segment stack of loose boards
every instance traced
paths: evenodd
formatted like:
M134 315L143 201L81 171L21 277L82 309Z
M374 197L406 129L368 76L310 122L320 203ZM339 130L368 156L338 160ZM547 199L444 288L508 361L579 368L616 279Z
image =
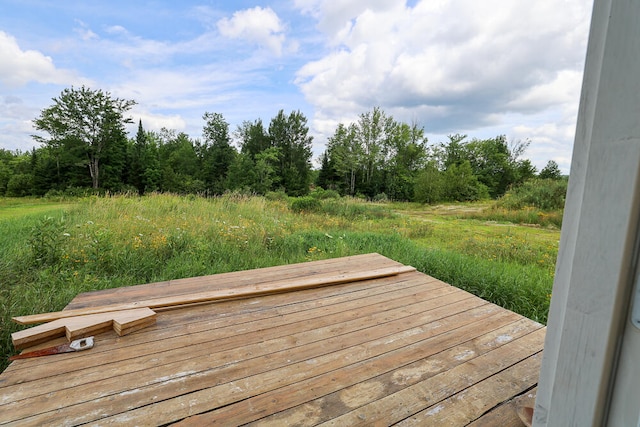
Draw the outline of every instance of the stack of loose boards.
M37 326L13 333L12 340L15 348L22 349L42 343L54 338L65 336L69 340L77 339L113 329L120 337L153 324L156 320L156 310L164 310L192 304L198 304L302 290L351 282L386 277L408 272L415 271L415 267L407 266L374 269L373 271L308 278L294 281L285 280L255 285L249 285L227 289L220 289L190 294L142 300L123 304L116 304L15 317L12 319L17 323L25 325L43 323Z

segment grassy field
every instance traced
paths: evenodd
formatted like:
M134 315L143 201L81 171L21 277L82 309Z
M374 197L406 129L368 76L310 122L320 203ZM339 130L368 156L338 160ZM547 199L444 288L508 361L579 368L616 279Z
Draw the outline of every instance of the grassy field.
M41 199L29 198L22 199L18 198L0 198L0 221L7 219L18 218L28 215L32 215L38 213L45 213L57 210L65 209L71 206L70 202L59 202Z
M10 321L12 316L60 310L79 292L181 278L373 252L382 254L540 322L546 322L559 236L558 228L524 226L488 219L481 213L487 210L487 205L459 205L427 206L407 204L373 204L351 199L330 199L321 201L308 211L295 212L286 198L269 198L232 195L211 199L170 195L152 195L143 197L95 197L64 203L0 199L0 307L1 311L0 370L6 368L6 357L13 353L9 334L21 328Z

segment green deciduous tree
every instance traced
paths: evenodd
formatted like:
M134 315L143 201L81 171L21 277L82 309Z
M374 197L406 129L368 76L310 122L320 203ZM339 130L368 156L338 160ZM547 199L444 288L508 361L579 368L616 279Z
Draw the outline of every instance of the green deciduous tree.
M387 159L385 163L385 181L383 190L392 200L412 200L416 176L425 164L427 158L426 145L426 139L424 136L424 130L415 123L411 125L404 123L395 123L393 127L394 132L390 136L387 151Z
M336 183L339 191L343 194L347 194L352 196L356 194L357 177L361 172L362 167L363 151L361 146L356 138L356 128L353 124L348 127L341 123L337 127L332 137L328 140L326 153L328 157L324 164L326 168L322 173L330 178L337 178ZM325 189L331 188L328 185Z
M122 152L126 138L124 125L131 122L131 118L125 118L124 114L136 103L132 100L126 100L112 97L110 93L99 90L92 90L83 86L79 89L72 88L64 89L59 97L53 99L54 104L41 112L40 116L33 121L35 129L48 133L50 137L35 136L36 140L50 147L56 155L63 145L65 140L73 139L82 143L86 165L89 171L93 188L99 188L101 183L101 163L104 158L114 162L111 167L122 170L117 164L124 161Z
M159 133L153 135L153 139L158 141L158 155L160 175L160 190L164 191L180 193L192 193L201 192L205 190L204 182L198 177L201 173L201 162L197 154L194 142L184 133L176 133L176 131L163 128Z
M337 127L335 132L328 142L320 173L320 184L325 188L335 188L343 194L354 195L360 193L372 198L383 193L394 200L409 200L413 198L413 188L416 176L425 164L427 157L426 140L423 129L414 124L410 125L396 121L377 107L372 110L360 115L357 121L347 126L341 123Z
M255 163L250 155L240 152L235 158L232 164L230 165L227 176L227 187L229 190L254 191L255 185L256 184Z
M430 161L425 166L417 175L414 190L414 198L415 202L432 204L443 200L444 190L444 178L443 174L439 169L436 161Z
M474 139L466 144L464 148L473 171L477 177L479 182L483 183L487 188L491 197L496 198L504 194L509 186L515 182L517 177L515 163L512 158L505 136L502 135L495 138L482 140Z
M291 112L287 117L282 109L271 121L269 127L269 137L271 141L271 146L277 148L278 162L274 179L274 184L284 189L287 194L294 196L300 196L308 193L311 180L311 153L312 137L308 135L307 118L299 111Z
M229 125L221 113L212 113L206 112L203 116L205 123L203 128L204 146L202 163L203 180L208 190L213 194L222 194L227 188L227 177L229 169L233 162L238 152L230 145Z
M375 107L372 111L361 114L355 125L356 129L355 134L362 150L362 159L361 164L363 171L363 177L365 194L371 196L383 191L382 178L382 174L389 151L391 145L396 123L394 122L392 117L386 115L379 107Z
M259 194L265 194L272 189L275 178L276 169L280 155L279 149L276 147L271 147L262 151L255 156L255 162L253 170L254 177L254 181L251 186L251 190Z
M445 200L452 201L474 201L489 198L489 194L485 185L479 181L477 176L473 172L470 162L466 160L459 165L453 164L443 173L443 196Z

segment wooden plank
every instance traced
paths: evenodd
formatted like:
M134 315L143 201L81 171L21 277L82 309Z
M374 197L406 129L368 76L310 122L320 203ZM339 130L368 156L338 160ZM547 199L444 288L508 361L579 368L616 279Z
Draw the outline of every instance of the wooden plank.
M266 419L259 420L255 425L290 425L291 420L298 419L312 411L314 424L326 421L339 415L420 381L508 343L541 327L533 322L521 319L513 321L519 317L512 313L505 312L483 319L481 328L472 324L447 332L430 341L428 348L422 343L402 348L346 367L337 372L328 372L313 378L249 398L192 418L180 425L210 425L219 422L229 425L243 425L262 418L270 414L278 413Z
M14 321L22 325L54 321L58 319L83 315L103 313L113 311L127 310L145 307L157 309L189 304L218 301L222 300L260 296L283 292L290 292L357 281L363 281L417 271L414 267L404 266L372 270L367 272L349 273L330 276L304 278L293 282L287 280L262 284L249 285L241 287L202 292L186 295L156 298L128 303L108 305L99 307L93 307L32 315L13 317Z
M281 387L286 386L323 373L339 370L341 367L362 361L381 354L441 335L448 330L477 321L479 317L485 318L489 312L495 313L495 307L486 305L481 308L461 313L456 316L449 316L430 328L426 326L404 330L391 336L383 336L367 343L362 341L362 332L325 341L309 354L314 356L309 359L300 348L293 352L279 353L286 363L273 363L271 358L258 362L272 365L269 369L251 372L248 376L223 376L224 380L213 383L208 387L206 381L189 393L159 402L152 408L142 406L136 409L108 419L101 420L102 423L120 424L126 420L154 420L158 422L179 420L194 413L203 412ZM428 341L421 345L423 351L432 347ZM382 328L374 325L371 329L371 334L378 332ZM156 388L148 391L156 396L160 389ZM323 351L322 356L317 356L318 349ZM326 346L330 347L332 351L324 352ZM333 347L337 344L343 344L338 347Z
M217 419L223 419L231 424L240 424L249 423L253 426L276 426L297 424L296 420L312 420L314 425L329 420L354 409L419 382L511 342L543 327L523 317L516 321L497 328L476 337L473 335L481 333L478 328L464 327L448 333L454 335L459 344L430 356L424 354L424 350L414 358L407 357L408 347L397 351L398 355L391 359L392 352L382 356L387 360L382 366L374 360L365 362L362 366L354 365L340 372L339 378L333 373L326 373L332 379L323 388L318 377L280 389L272 393L261 395L232 404L203 417L204 422L215 413ZM486 331L499 324L484 320L481 329ZM265 414L264 410L260 411L255 408L267 408L272 415L262 418ZM504 425L505 427L511 425L495 423L486 426ZM236 410L235 418L231 418L231 410ZM502 319L492 317L493 321Z
M83 363L86 358L64 361L70 371L64 374L64 385L69 387L98 380L104 376L104 368L122 374L129 372L134 373L138 370L148 368L143 364L150 357L167 369L173 365L177 368L189 358L204 357L212 357L212 348L218 352L217 360L222 363L229 357L237 357L234 352L245 350L255 355L263 354L271 349L285 349L313 342L326 336L338 336L351 330L358 330L384 320L389 317L404 317L422 312L447 303L446 294L441 298L437 298L423 307L418 304L410 304L411 296L389 302L397 308L379 313L379 306L371 305L361 311L349 310L350 305L340 304L340 310L347 310L343 316L337 309L328 312L329 316L317 318L311 325L304 312L295 315L293 323L285 319L272 323L268 329L264 329L264 322L257 321L243 328L244 333L238 333L238 329L231 326L220 330L206 330L201 335L193 334L187 337L194 341L165 340L155 345L142 344L136 349L123 349L117 348L104 352L104 358L92 357L94 368L89 370ZM52 376L49 390L40 380L36 392L31 388L25 391L36 394L61 389L59 376ZM81 374L74 374L74 366L82 370ZM124 363L113 366L113 360L120 360ZM476 305L483 302L479 299L472 302ZM12 400L19 400L20 395L14 395ZM5 390L5 396L10 396L10 390ZM206 366L211 367L213 362L209 361ZM130 360L142 358L141 362ZM23 377L19 385L25 384ZM358 304L354 300L352 308ZM208 340L204 334L209 334Z
M148 357L160 353L163 357L175 354L177 359L185 359L197 354L200 348L205 352L210 351L211 346L224 350L227 341L236 343L240 346L251 342L252 335L247 335L248 331L257 333L256 340L286 336L287 329L282 327L296 322L307 329L318 328L371 315L378 312L388 316L393 315L391 309L411 310L411 305L420 302L424 304L446 304L447 300L430 301L453 292L458 293L458 300L470 295L464 292L418 273L412 280L394 282L392 278L378 279L375 283L385 283L380 286L370 286L357 288L354 284L343 285L339 288L322 288L301 292L261 298L259 304L250 304L256 300L222 302L220 312L213 312L205 307L179 310L160 315L157 327L131 336L125 341L114 342L113 338L101 337L99 346L93 349L91 358L73 354L47 361L42 360L16 361L10 367L23 366L25 371L16 374L3 383L8 386L16 381L22 383L53 375L65 375L65 384L71 384L74 374L82 370L81 378L86 381L103 378L104 367L122 360L129 366L138 366L133 363L128 363L131 359ZM240 304L256 306L267 305L267 310L239 314L235 307ZM270 301L281 301L282 306L271 306ZM312 299L315 294L326 295L324 299ZM93 378L92 366L98 370ZM59 381L54 381L54 387L59 387ZM107 353L104 357L98 355L103 351ZM345 294L335 292L341 289ZM304 299L301 294L309 294Z
M405 427L431 425L442 426L461 426L466 425L497 405L517 394L522 393L537 383L542 355L541 352L531 356L444 400L396 424L399 427Z
M88 292L77 295L67 306L65 310L122 303L159 297L172 296L188 294L209 290L237 287L253 284L284 280L297 280L303 278L324 275L332 275L358 272L390 267L400 267L402 264L375 253L270 267L187 278L176 279L160 282Z
M254 351L243 347L215 356L208 354L198 358L175 362L175 366L163 364L154 366L132 375L117 375L89 384L6 405L2 412L12 413L14 417L32 415L35 408L43 413L23 420L26 424L71 419L81 422L100 419L106 415L134 409L112 420L120 423L137 414L146 422L176 420L191 414L194 409L206 410L244 398L265 388L289 384L326 371L337 369L340 364L351 363L435 336L464 322L473 323L501 309L485 304L480 308L459 312L463 305L456 309L451 306L440 307L417 316L407 325L407 319L394 320L383 325L374 323L370 327L334 337L328 327L326 339L296 347L295 351L279 349L280 340L273 343L261 342L254 344L263 347L264 356L252 357ZM468 303L477 303L475 298L467 298ZM157 401L152 407L148 407L149 401ZM388 333L395 334L392 340ZM76 402L71 407L67 402Z
M49 341L53 338L65 336L69 341L75 339L88 336L109 330L113 328L120 336L155 323L156 313L148 308L142 308L134 310L118 311L105 313L64 318L13 333L12 338L14 348L23 349L40 343Z
M172 369L181 370L188 364L196 366L201 362L208 369L231 360L242 358L243 354L251 353L255 357L312 343L323 339L336 337L355 331L360 331L393 319L398 321L411 316L433 316L432 309L442 307L441 311L454 313L461 308L470 308L487 303L466 293L454 292L456 288L447 287L427 290L423 294L411 292L394 299L385 294L366 298L367 303L361 305L365 298L334 304L329 311L325 307L294 313L287 318L279 318L267 323L269 327L265 329L262 319L251 322L241 329L232 324L224 328L213 328L185 335L186 341L169 335L167 339L152 345L141 343L134 347L112 349L104 352L102 357L94 353L91 358L75 358L64 361L64 368L52 367L50 363L37 369L32 368L19 377L21 382L12 387L8 385L3 390L4 403L44 394L63 391L68 388L85 384L97 386L107 369L122 380L114 385L119 388L126 387L128 377L134 383L142 379L140 372L162 366L157 375L161 377ZM31 379L38 381L38 387L22 387ZM87 389L82 398L88 398L92 391ZM385 300L386 310L380 310L381 302ZM154 360L153 366L147 366L149 358ZM47 372L51 377L38 380ZM101 387L101 394L107 393L107 388ZM60 377L64 373L64 380L61 385ZM460 302L462 296L468 297Z
M478 419L468 424L467 427L493 427L497 426L504 427L527 427L521 420L516 411L515 405L512 400L503 403Z
M537 391L537 386L531 390L529 390L513 399L506 401L490 411L484 414L479 418L468 424L468 427L492 427L496 426L511 427L530 427L530 423L529 426L522 422L517 403L519 399L526 401L527 405L533 406L535 403L535 398Z
M403 395L408 388L420 394L424 388L440 399L418 406L412 414L421 417L439 404L448 404L451 393L468 393L492 378L500 385L501 370L509 369L542 346L542 339L532 340L527 353L521 342L532 335L531 330L545 331L538 324L422 274L415 272L360 282L240 299L225 300L213 305L192 306L159 313L157 325L137 332L122 340L113 333L103 334L88 358L78 354L59 355L46 360L17 361L9 367L11 375L0 378L0 424L8 422L24 425L97 423L102 424L165 424L196 414L202 415L185 421L197 425L212 423L271 425L325 423L338 416L375 414L367 409L401 396L395 404L413 406L412 395ZM335 261L329 271L323 263L306 272L319 279L349 266ZM274 276L255 278L262 283L288 280L297 273L274 267ZM487 400L478 392L474 401L483 409L472 411L475 422L498 410L486 412ZM204 286L219 286L222 282L189 282L177 292ZM389 259L376 255L365 259L380 269ZM135 292L163 297L176 291L165 285L159 294L147 294L153 287ZM385 419L368 418L362 425L389 424ZM123 297L119 292L103 294L113 301ZM503 352L506 347L523 357L519 358ZM453 411L463 409L451 398ZM485 370L485 360L497 361ZM92 304L96 301L79 299L80 303ZM458 377L446 374L457 369Z
M459 392L480 381L528 357L541 349L544 339L545 331L541 329L514 341L510 345L501 347L432 377L417 384L407 387L396 393L382 398L320 425L327 426L369 426L374 421L382 425L391 425L399 422L410 416L435 405L455 393Z
M236 337L248 331L259 331L263 334L281 335L283 325L296 322L309 322L308 327L318 327L344 320L411 305L421 301L425 302L453 292L461 293L459 299L470 295L427 276L418 275L406 275L407 279L386 278L367 283L366 288L355 284L347 284L329 288L320 288L300 292L262 297L258 299L229 301L219 304L214 312L209 305L175 310L168 315L159 316L158 326L131 336L125 341L116 340L115 336L100 336L100 345L92 350L93 358L77 358L71 355L53 360L32 359L28 361L15 361L9 368L15 370L24 367L27 371L19 376L21 383L49 373L70 373L93 366L102 366L103 361L95 354L107 350L110 363L156 353L174 350L180 351L185 346L189 346L190 354L200 345L205 346L213 339L217 340L227 337ZM237 307L251 307L252 311L243 311ZM265 331L265 323L272 327ZM380 308L384 303L384 311ZM4 383L9 386L10 381Z

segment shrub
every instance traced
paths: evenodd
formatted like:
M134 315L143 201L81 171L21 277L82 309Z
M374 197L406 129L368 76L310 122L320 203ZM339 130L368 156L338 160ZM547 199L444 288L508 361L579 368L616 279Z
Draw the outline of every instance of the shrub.
M426 203L430 204L438 202L442 200L444 193L444 182L442 174L438 169L436 164L433 162L429 162L426 166L417 176L414 188L414 201L421 203Z
M388 196L383 192L378 194L373 197L373 201L376 202L388 202L389 200Z
M546 211L556 210L564 208L566 194L568 181L565 179L533 179L527 181L521 185L510 190L501 198L497 201L496 206L504 208L514 210L522 209L526 207L534 207Z
M271 201L285 201L289 200L287 194L283 191L270 191L266 193L264 197L268 200Z
M35 265L52 265L57 263L60 259L62 253L61 242L63 238L63 220L57 220L50 216L46 216L41 220L32 228L28 243L30 247Z
M340 195L337 191L333 190L326 190L320 187L317 188L309 195L319 200L334 199L339 199Z
M308 195L303 197L298 197L293 199L290 204L290 208L292 211L297 213L302 212L316 212L321 210L322 206L321 202L317 199Z
M32 175L28 174L22 174L18 173L11 176L7 184L6 195L13 197L24 197L31 194L33 185L33 179Z
M379 219L392 217L393 213L384 206L374 205L356 200L341 199L339 200L331 200L325 201L322 205L322 212L328 215L341 217L352 220L359 219Z
M44 199L51 200L64 200L65 198L65 194L63 191L56 189L49 189L43 197Z

